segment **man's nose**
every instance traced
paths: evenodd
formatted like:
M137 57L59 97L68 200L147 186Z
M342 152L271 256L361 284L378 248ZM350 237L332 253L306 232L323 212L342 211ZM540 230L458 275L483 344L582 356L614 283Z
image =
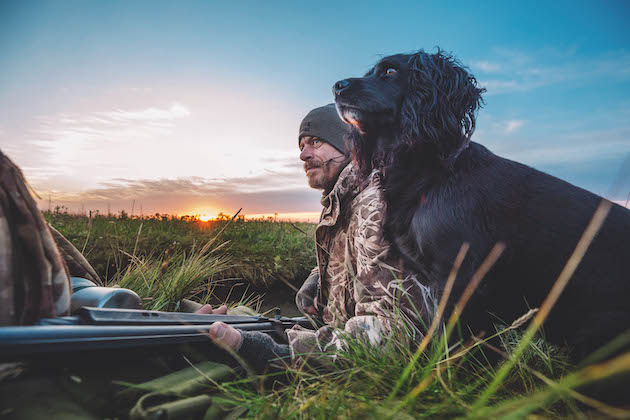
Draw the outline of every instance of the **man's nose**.
M335 83L333 87L333 93L335 96L339 94L350 86L350 82L346 79L345 79Z
M300 158L302 161L306 161L309 159L313 158L312 149L307 145L305 146L304 146L300 154Z

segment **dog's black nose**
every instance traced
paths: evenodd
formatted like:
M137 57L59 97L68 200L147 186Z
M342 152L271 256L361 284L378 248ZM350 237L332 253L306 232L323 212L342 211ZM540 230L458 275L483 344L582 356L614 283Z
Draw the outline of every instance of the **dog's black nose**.
M336 82L333 87L333 92L334 94L338 94L342 91L350 86L350 82L347 80L343 80Z

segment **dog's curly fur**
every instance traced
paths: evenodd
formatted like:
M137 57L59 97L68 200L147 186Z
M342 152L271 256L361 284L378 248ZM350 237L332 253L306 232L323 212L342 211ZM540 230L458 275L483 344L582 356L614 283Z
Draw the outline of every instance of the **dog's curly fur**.
M339 115L354 128L348 140L355 160L365 176L375 168L381 171L387 207L385 234L404 257L409 268L420 274L428 285L440 293L459 249L463 242L470 243L470 250L460 270L450 300L450 310L482 261L497 242L505 242L506 250L482 282L462 315L462 319L473 331L490 330L494 321L511 322L531 308L539 306L548 293L602 199L596 195L527 166L499 157L470 139L475 129L476 114L483 103L483 90L465 67L449 54L439 50L433 54L422 51L391 56L380 60L364 77L340 80L333 88ZM576 357L580 358L630 328L630 211L614 203L609 215L544 326L549 339L572 346Z

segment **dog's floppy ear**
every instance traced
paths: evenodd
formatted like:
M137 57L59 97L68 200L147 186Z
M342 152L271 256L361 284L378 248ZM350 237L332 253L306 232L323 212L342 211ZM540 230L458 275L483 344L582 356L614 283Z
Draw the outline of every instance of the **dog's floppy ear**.
M409 65L408 87L401 111L401 140L409 146L413 146L419 143L432 146L443 163L448 166L453 164L458 154L466 147L475 128L476 111L483 105L482 93L486 90L478 87L476 79L453 57L440 50L434 54L428 54L422 50L410 56Z

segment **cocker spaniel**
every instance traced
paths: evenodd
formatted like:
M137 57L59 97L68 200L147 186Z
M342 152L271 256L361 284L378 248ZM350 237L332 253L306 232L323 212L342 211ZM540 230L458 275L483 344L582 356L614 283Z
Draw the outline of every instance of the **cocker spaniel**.
M400 54L383 58L364 77L344 79L334 84L333 91L339 115L354 128L348 140L355 160L365 176L375 168L380 170L387 207L385 234L403 256L408 267L421 275L427 285L438 293L442 292L457 253L465 241L471 246L457 274L447 311L451 311L481 263L496 243L504 243L506 248L474 293L460 318L473 332L490 330L494 321L512 322L531 308L540 306L558 277L602 200L599 196L523 164L500 157L470 139L475 129L476 113L481 106L484 89L479 87L475 78L458 60L443 51ZM630 210L613 203L612 208L544 325L547 338L553 342L570 344L577 358L581 358L630 328Z

